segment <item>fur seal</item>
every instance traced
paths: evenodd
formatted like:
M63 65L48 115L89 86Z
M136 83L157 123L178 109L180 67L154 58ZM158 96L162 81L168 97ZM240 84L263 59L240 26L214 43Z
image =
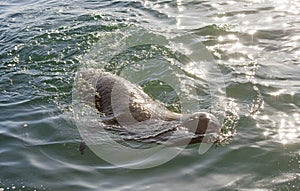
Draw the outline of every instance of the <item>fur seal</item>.
M95 90L94 99L94 105L99 112L103 124L110 126L116 126L121 127L130 126L134 128L136 125L151 120L161 120L167 123L177 121L180 126L193 133L196 135L202 135L191 139L188 144L190 144L202 142L205 134L210 133L215 133L219 135L221 132L221 126L217 118L210 113L202 112L198 112L191 114L181 114L170 111L160 102L149 97L141 88L118 76L105 72L98 72L97 77L94 81Z

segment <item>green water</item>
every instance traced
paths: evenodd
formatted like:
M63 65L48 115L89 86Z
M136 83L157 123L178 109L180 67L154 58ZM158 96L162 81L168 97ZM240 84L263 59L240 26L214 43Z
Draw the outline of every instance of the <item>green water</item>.
M300 190L300 172L299 168L300 154L300 63L300 35L300 4L299 0L281 1L276 0L246 1L96 1L91 0L79 1L45 1L41 0L9 1L0 0L0 190L164 190ZM168 162L153 168L136 170L116 167L106 162L87 148L82 156L78 150L82 137L78 130L73 116L72 93L75 73L81 66L101 68L118 74L132 81L138 81L148 74L141 72L141 67L150 72L155 71L158 77L182 77L188 81L190 86L196 89L200 97L197 101L202 109L213 112L220 118L225 118L223 110L238 121L230 122L229 117L227 127L237 131L226 145L213 146L203 154L198 153L198 145L189 146L177 156ZM180 110L174 92L158 93L156 86L152 86L152 94L169 105L171 109ZM215 105L215 94L210 95L214 85L222 87L216 93L224 101L219 105ZM187 65L192 60L201 63L208 60L207 65L181 68L181 64ZM221 75L210 74L209 66L217 64ZM184 104L195 111L193 94L189 92L191 101ZM208 71L203 77L199 71ZM169 86L162 86L162 91ZM137 44L148 44L141 47Z

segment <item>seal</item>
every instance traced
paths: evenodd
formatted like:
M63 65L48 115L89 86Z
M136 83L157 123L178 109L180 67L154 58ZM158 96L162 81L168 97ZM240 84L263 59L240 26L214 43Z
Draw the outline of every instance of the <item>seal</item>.
M221 126L217 118L212 114L204 112L198 112L190 114L182 114L173 112L169 110L160 102L151 98L138 86L116 75L105 72L98 72L97 77L94 81L95 87L94 102L95 106L99 113L102 123L108 126L126 127L131 126L129 127L134 128L139 124L144 123L145 125L147 121L152 121L153 124L158 121L162 121L166 124L170 124L173 122L178 122L176 127L171 130L175 131L179 128L183 128L192 133L199 136L193 138L188 142L191 144L202 142L205 134L211 133L220 134L221 132Z

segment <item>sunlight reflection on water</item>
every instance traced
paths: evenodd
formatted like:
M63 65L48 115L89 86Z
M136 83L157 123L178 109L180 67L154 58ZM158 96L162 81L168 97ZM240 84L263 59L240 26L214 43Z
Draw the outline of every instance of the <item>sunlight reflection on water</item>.
M299 190L299 140L300 135L299 74L300 43L299 28L300 0L280 0L210 1L184 0L170 1L161 0L155 1L63 1L27 0L22 2L6 1L0 3L0 38L4 43L0 47L1 111L1 135L0 162L1 170L0 191L11 189L32 190L42 184L48 186L49 190L126 190L160 189L195 190L201 188L205 190ZM130 25L142 26L151 32L163 33L166 37L171 38L185 34L191 34L197 37L195 41L202 42L215 57L226 79L226 87L228 110L237 113L238 119L232 119L233 123L238 123L237 132L231 142L226 146L213 149L205 155L192 154L196 149L192 147L189 154L182 156L166 165L153 170L136 172L105 167L88 150L83 157L77 150L80 137L73 124L61 123L44 116L49 112L41 109L39 115L32 115L33 106L40 105L47 107L53 103L59 107L68 107L73 74L80 58L95 43L113 31L128 27ZM20 104L20 100L29 98L33 101ZM38 163L26 160L31 157L37 158ZM115 50L99 52L106 55ZM174 45L181 50L179 43ZM193 71L193 64L188 70ZM70 174L76 179L68 178ZM104 43L100 47L108 47ZM139 176L142 181L136 181Z

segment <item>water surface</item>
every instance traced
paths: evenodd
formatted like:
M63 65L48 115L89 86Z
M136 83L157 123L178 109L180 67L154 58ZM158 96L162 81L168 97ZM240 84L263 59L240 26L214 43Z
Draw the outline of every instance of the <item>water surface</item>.
M300 132L300 64L300 35L300 2L296 0L285 1L273 0L215 1L87 1L47 1L41 0L9 1L0 0L0 158L0 190L181 190L299 190ZM214 84L225 84L220 96L226 99L220 107L232 112L229 116L238 116L233 123L228 122L228 126L233 126L236 132L228 144L213 147L203 155L198 154L198 145L189 146L179 155L169 162L154 168L139 170L133 170L115 167L104 161L87 148L82 156L78 149L82 139L76 126L72 113L72 91L75 73L79 67L86 65L105 69L119 74L133 81L139 79L139 67L144 64L150 72L162 66L160 76L169 76L168 71L202 85L200 94L201 108L215 113L222 117L209 98L207 82ZM189 63L185 55L197 51L201 53L206 50L207 54L200 54L199 60L217 64L222 74L222 78L212 78L214 74L208 73L203 77L198 71L198 66L183 68L186 73L168 66L177 66L183 63ZM136 31L142 31L139 36L128 41L133 47L134 43L155 44L151 57L146 54L150 47L134 47L141 49L130 49L119 37L136 36ZM175 99L174 93L163 97L156 96L166 103ZM125 70L129 63L137 63ZM207 70L209 65L205 65L202 70ZM176 106L170 109L176 110Z

